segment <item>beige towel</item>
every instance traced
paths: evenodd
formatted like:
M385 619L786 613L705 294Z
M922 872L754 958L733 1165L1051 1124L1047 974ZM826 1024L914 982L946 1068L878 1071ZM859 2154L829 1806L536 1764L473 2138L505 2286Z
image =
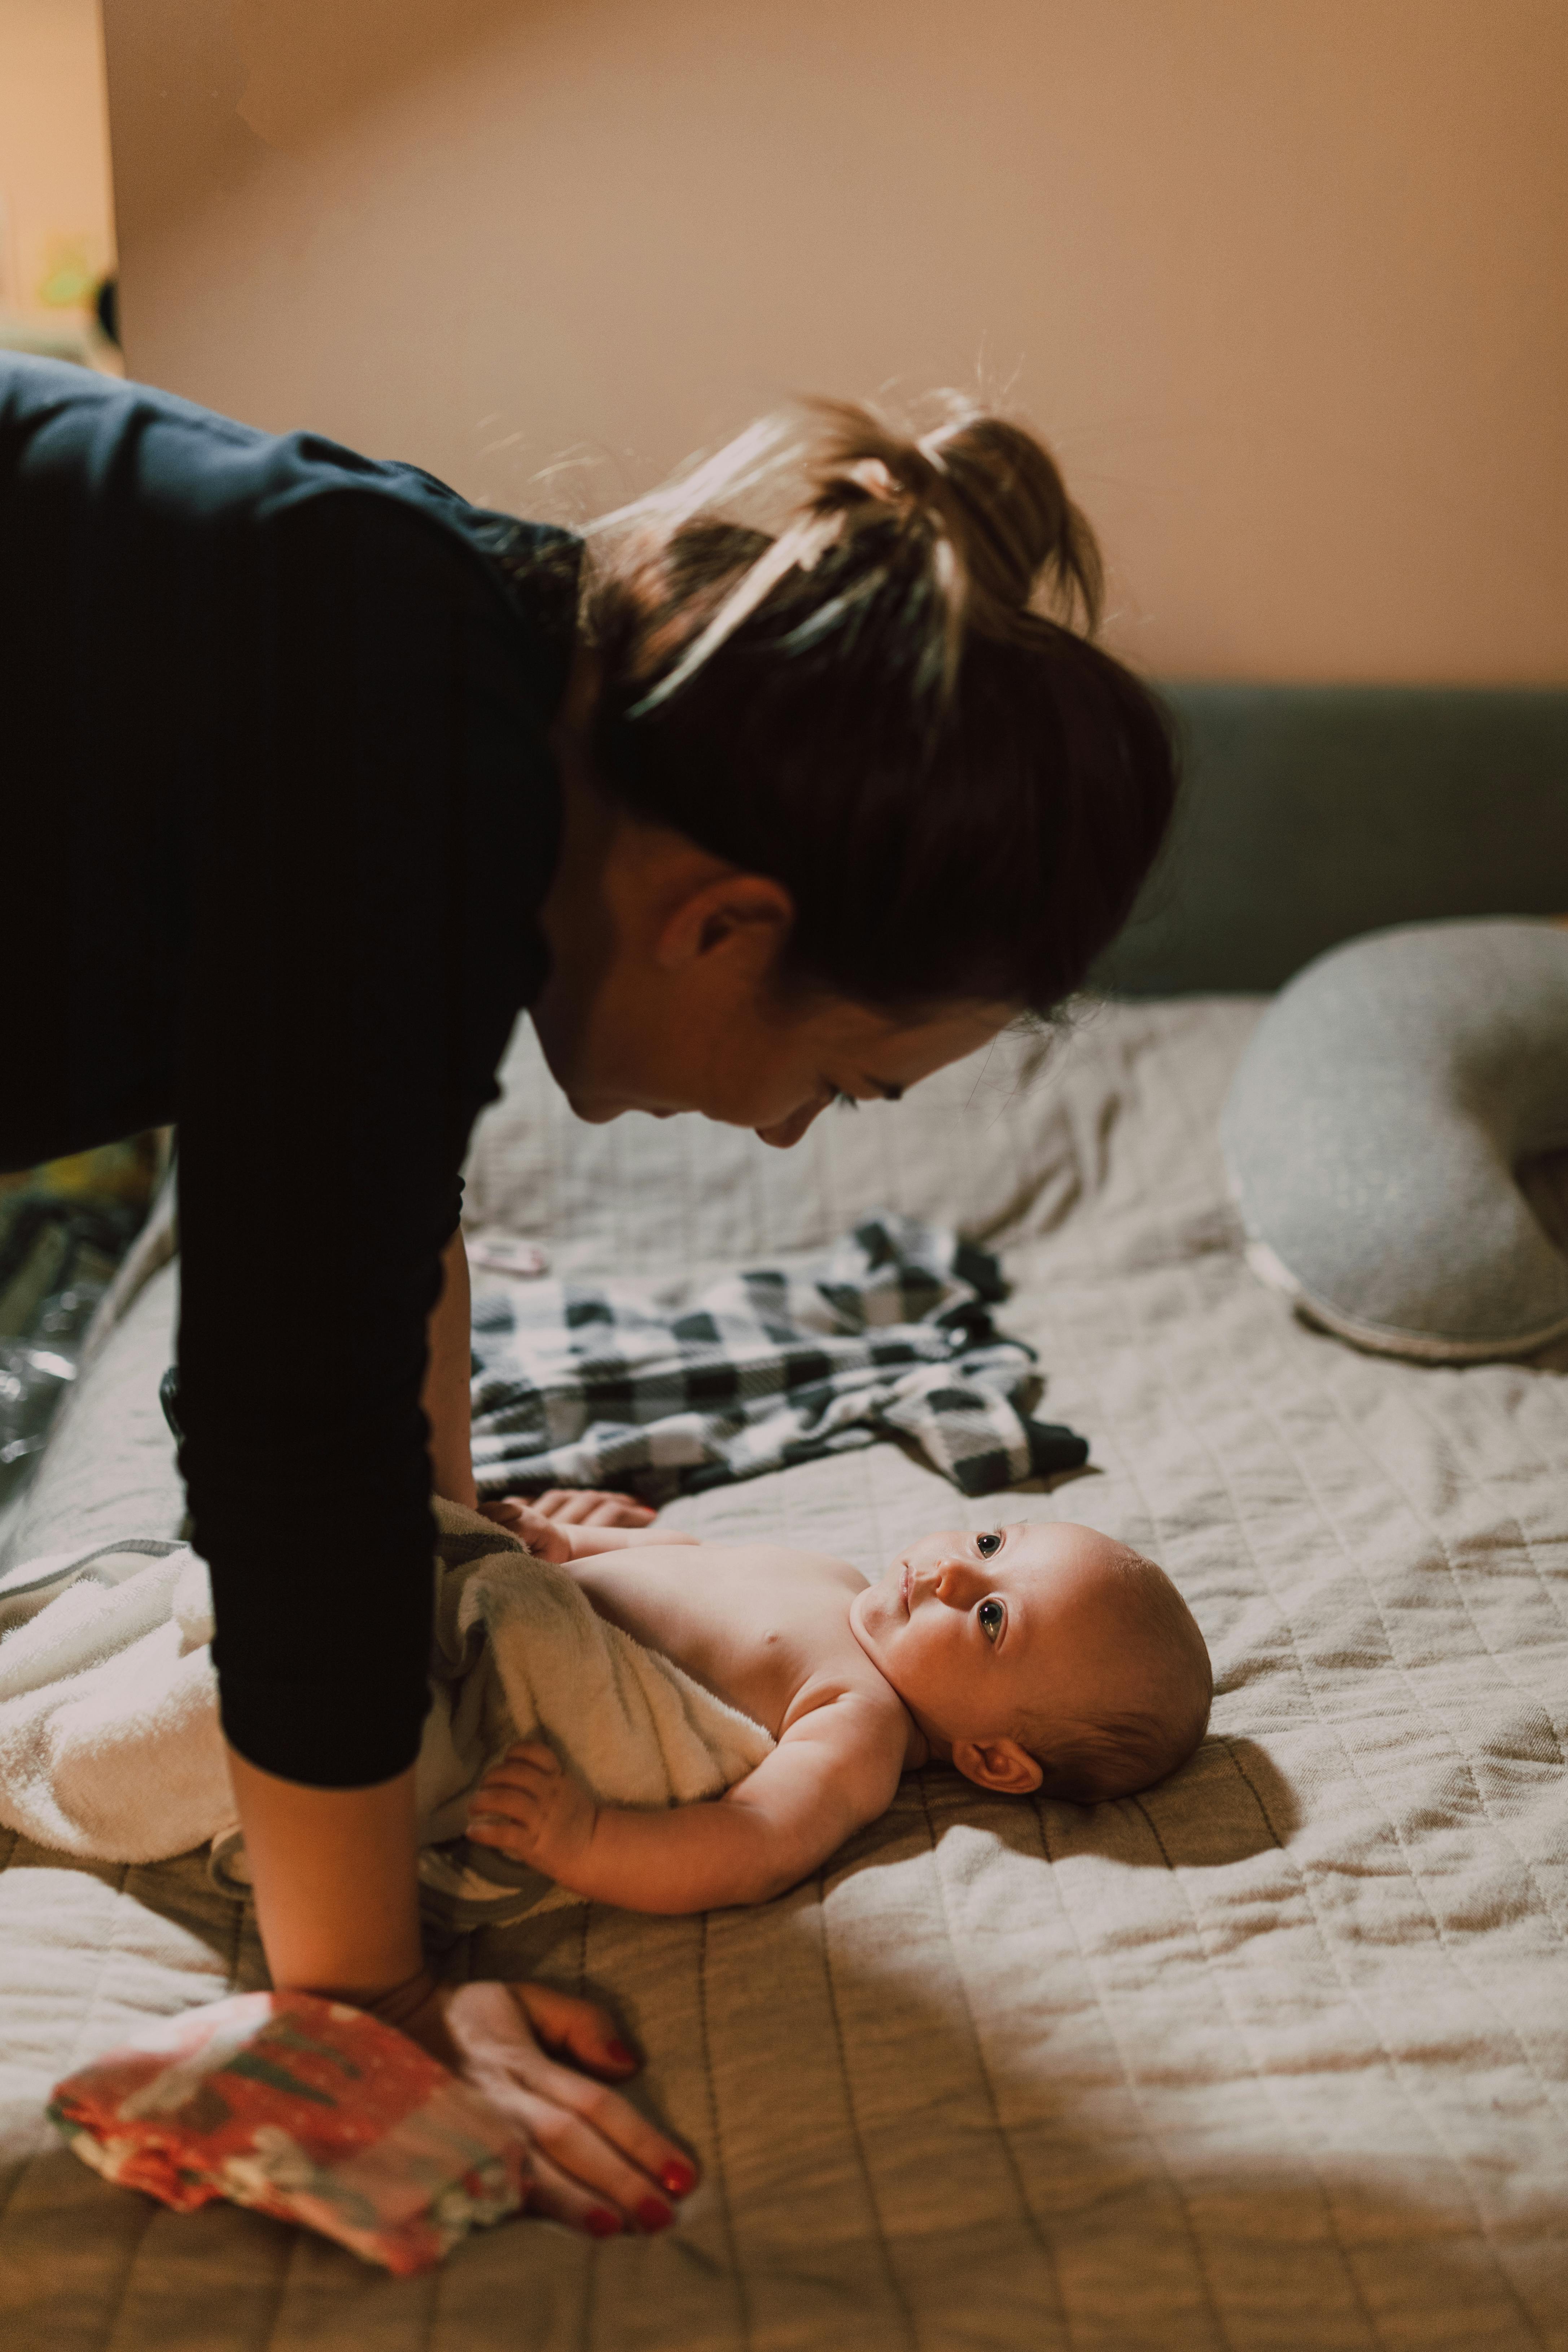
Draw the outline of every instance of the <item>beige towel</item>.
M703 1689L675 1664L597 1617L570 1573L533 1559L517 1541L478 1515L438 1502L431 1707L417 1763L426 1908L455 1927L510 1917L566 1896L535 1874L462 1838L468 1791L515 1738L547 1738L602 1801L652 1808L715 1797L752 1769L773 1746L766 1731ZM217 1883L241 1893L248 1879L226 1773L209 1646L214 1622L205 1566L186 1546L134 1538L115 1546L25 1563L0 1580L0 1822L39 1843L82 1857L152 1862L212 1841Z

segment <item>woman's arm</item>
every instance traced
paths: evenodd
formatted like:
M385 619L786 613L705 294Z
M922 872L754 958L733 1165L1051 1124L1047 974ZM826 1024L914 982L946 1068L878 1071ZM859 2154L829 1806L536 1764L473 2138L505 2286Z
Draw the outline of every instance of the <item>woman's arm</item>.
M797 1883L841 1846L854 1830L884 1812L897 1789L906 1734L902 1720L856 1694L847 1693L789 1727L773 1755L721 1799L651 1813L598 1805L544 1742L521 1743L482 1781L472 1801L467 1834L531 1864L578 1895L639 1911L671 1915L768 1900Z
M414 1977L422 1965L416 1893L415 1771L363 1789L319 1789L286 1780L255 1767L230 1747L229 1768L254 1888L258 1921L275 1987L340 1993L363 2006Z
M466 1249L460 1225L447 1243L441 1258L442 1288L427 1324L427 1366L420 1402L428 1423L428 1449L434 1494L472 1509L478 1501L472 1466L470 1431L470 1286Z
M462 1270L451 1232L452 1181L518 1005L536 985L540 950L512 877L542 874L552 852L547 756L499 603L461 550L390 500L354 493L258 509L248 538L215 543L209 578L234 592L217 635L235 649L234 673L203 680L202 723L224 747L224 790L197 795L191 818L180 1117L183 1263L180 1341L182 1451L196 1547L211 1566L221 1712L274 1982L357 1994L479 2088L530 2142L538 2205L585 2226L612 2229L637 2212L684 2159L608 2087L542 2056L527 2028L542 2001L569 2048L618 2081L632 2071L604 2013L496 1985L437 1987L419 1966L411 1781L428 1697L432 1584L431 1439L442 1449L447 1485L466 1485L460 1419L466 1379ZM321 1252L323 1189L336 1206L330 1261ZM430 1423L421 1410L435 1338L438 1395Z
M441 1293L426 1324L427 1362L420 1401L428 1424L428 1447L433 1493L469 1508L479 1507L471 1455L471 1295L466 1244L459 1224L441 1254ZM622 1537L607 1530L647 1528L656 1513L631 1496L597 1490L553 1490L531 1504L509 1496L483 1507L485 1515L515 1531L539 1558L588 1557L591 1551L616 1548ZM553 1528L571 1532L574 1541L566 1551L542 1548ZM683 1536L660 1535L660 1541L688 1541Z
M689 2192L699 2175L685 2153L609 2088L551 2056L554 2049L600 2075L624 2082L638 2064L602 2008L542 1987L483 1982L437 1985L422 1964L416 1901L415 1773L360 1790L313 1790L260 1771L230 1748L229 1766L252 1874L258 1916L274 1985L338 1996L384 2018L479 2090L530 2146L531 2208L602 2235L633 2223L657 2230L674 2218L669 2200Z

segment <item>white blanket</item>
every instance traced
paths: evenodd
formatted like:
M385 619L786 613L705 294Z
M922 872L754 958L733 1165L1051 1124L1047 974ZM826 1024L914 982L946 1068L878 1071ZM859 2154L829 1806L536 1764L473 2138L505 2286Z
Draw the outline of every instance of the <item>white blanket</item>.
M563 1896L536 1874L468 1843L462 1835L468 1791L514 1739L539 1734L552 1742L602 1801L650 1808L714 1797L752 1769L773 1745L766 1731L699 1686L683 1670L599 1618L569 1572L541 1561L478 1514L438 1503L432 1696L417 1769L426 1907L456 1926L515 1917ZM206 1565L185 1545L138 1538L23 1564L0 1580L0 1822L41 1843L80 1857L145 1864L214 1842L214 1876L236 1891L248 1881L219 1728Z

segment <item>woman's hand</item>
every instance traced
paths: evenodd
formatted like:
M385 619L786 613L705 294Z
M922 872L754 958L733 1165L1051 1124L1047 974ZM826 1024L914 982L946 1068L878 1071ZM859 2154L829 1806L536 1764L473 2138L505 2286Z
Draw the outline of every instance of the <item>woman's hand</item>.
M648 1525L656 1516L653 1508L627 1495L603 1490L583 1489L552 1489L531 1498L531 1507L544 1516L568 1525L639 1528Z
M489 1982L437 1986L421 1962L416 1869L418 1820L415 1769L366 1789L324 1790L279 1780L228 1750L229 1768L256 1889L258 1916L273 1984L349 2001L409 2035L481 2095L528 2147L533 2181L532 2208L602 2235L629 2226L661 2229L698 2176L685 2154L595 2075L624 2082L638 2062L618 2041L611 2019L595 2005L536 1986Z
M572 1535L570 1529L540 1512L536 1506L516 1496L502 1496L477 1505L479 1513L518 1538L536 1559L564 1564L574 1557Z
M618 2039L609 2015L598 2006L538 1984L484 1981L437 1985L427 1978L386 1997L384 2015L478 2093L526 2144L531 2184L527 2208L602 2238L629 2229L660 2231L675 2219L675 2203L696 2185L700 2174L689 2158L597 2075L624 2082L640 2063ZM374 2013L384 2014L384 2004L368 2002Z
M560 1564L616 1549L648 1545L697 1543L697 1538L660 1527L620 1527L600 1522L570 1521L545 1514L538 1504L515 1496L502 1496L478 1505L478 1512L519 1538L535 1558Z
M470 1838L533 1866L566 1887L574 1885L574 1870L592 1841L598 1811L592 1796L543 1740L533 1740L516 1744L479 1784L469 1802L467 1832Z

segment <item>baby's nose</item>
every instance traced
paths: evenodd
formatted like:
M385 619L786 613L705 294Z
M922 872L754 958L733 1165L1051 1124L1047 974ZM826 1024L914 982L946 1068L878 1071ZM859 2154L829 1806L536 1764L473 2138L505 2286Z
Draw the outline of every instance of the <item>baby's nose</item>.
M942 1561L938 1576L937 1588L939 1596L947 1605L964 1610L983 1597L991 1588L989 1580L970 1561L960 1557Z

